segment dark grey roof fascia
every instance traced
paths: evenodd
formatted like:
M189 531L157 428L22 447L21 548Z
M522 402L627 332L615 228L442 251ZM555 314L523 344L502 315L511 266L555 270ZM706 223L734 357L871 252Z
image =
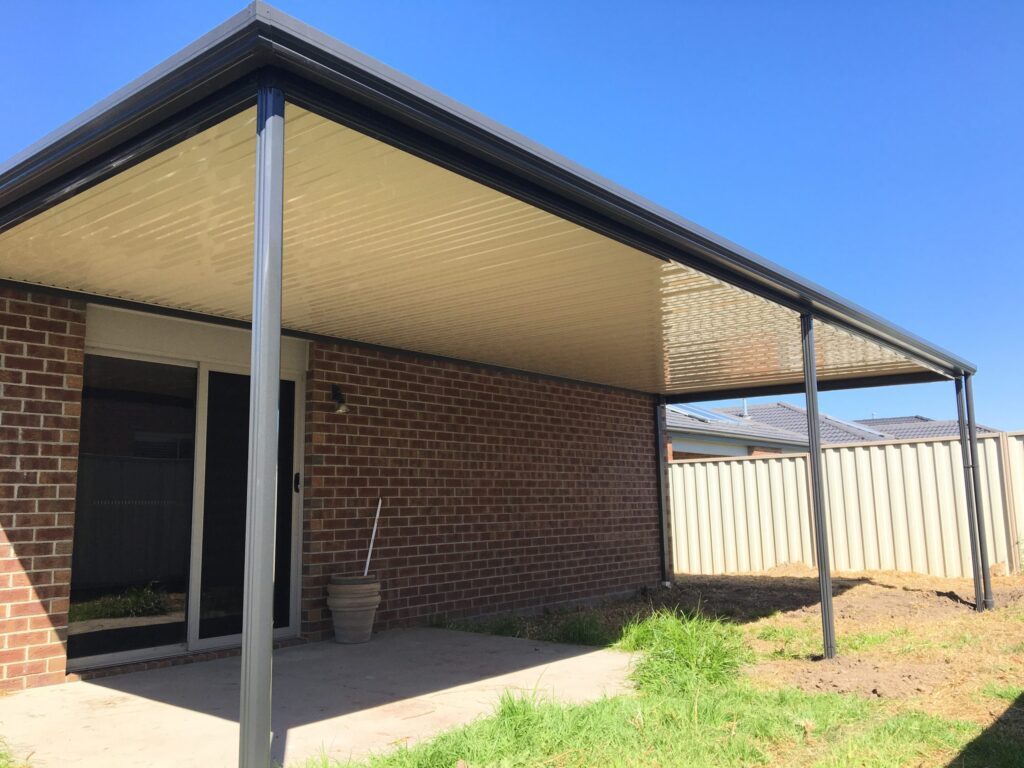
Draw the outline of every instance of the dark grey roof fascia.
M0 165L0 211L21 198L158 124L166 118L192 105L251 72L262 63L258 28L253 25L257 10L252 4L182 50Z
M171 58L0 167L0 213L14 203L214 92L217 88L266 66L278 67L329 88L340 95L359 101L431 136L587 208L629 230L664 244L679 260L795 310L810 313L902 353L939 373L928 380L977 371L972 363L930 343L819 286L607 180L262 2L256 2Z

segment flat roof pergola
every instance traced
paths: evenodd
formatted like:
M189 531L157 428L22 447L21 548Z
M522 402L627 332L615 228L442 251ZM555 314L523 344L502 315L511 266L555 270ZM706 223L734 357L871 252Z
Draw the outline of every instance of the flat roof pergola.
M970 363L590 172L258 1L180 53L0 167L0 281L67 293L94 301L253 327L249 497L243 661L241 765L268 766L273 524L280 334L351 341L659 395L659 403L806 391L826 657L834 654L827 538L824 526L816 390L951 380L967 383L961 418L971 526L977 588L987 570L974 540L985 536L970 496L978 496Z

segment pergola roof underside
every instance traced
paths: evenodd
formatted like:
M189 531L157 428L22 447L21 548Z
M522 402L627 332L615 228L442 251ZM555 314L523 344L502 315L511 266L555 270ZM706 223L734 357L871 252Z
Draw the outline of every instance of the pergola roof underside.
M802 381L799 319L795 312L679 264L662 261L291 104L286 112L284 291L283 324L291 329L644 391L671 394L795 384ZM250 314L255 111L251 108L75 196L0 235L0 276L9 279L243 320ZM929 369L876 343L818 321L816 328L819 378L834 380L919 373Z

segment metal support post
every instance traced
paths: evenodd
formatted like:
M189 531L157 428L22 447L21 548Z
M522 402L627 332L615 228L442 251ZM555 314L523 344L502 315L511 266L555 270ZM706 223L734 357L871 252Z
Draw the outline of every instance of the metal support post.
M256 177L254 216L253 289L250 385L249 438L241 671L239 768L271 768L271 683L273 636L273 571L274 567L280 373L283 226L284 92L261 81L257 96Z
M831 659L836 656L836 645L833 608L833 600L823 479L822 450L817 392L816 359L814 337L813 316L804 313L801 317L802 347L806 405L811 496L815 526L815 539L821 601L824 658Z
M665 421L666 417L664 397L658 397L654 405L654 411L657 470L657 487L661 538L660 545L662 583L667 583L673 580L674 573L671 555L668 511L671 507L667 502L667 452L665 432Z
M963 378L959 376L954 380L957 402L958 423L963 466L966 503L966 508L972 565L976 611L980 612L984 611L983 594L983 586L979 556L976 513L973 480L973 469L969 441L969 433L966 420L963 387Z
M978 455L977 428L972 387L972 376L968 373L964 378L966 401L966 413L967 417L975 504L980 565L984 592L983 597L983 603L986 610L994 608L995 604L992 591L986 533L986 527Z

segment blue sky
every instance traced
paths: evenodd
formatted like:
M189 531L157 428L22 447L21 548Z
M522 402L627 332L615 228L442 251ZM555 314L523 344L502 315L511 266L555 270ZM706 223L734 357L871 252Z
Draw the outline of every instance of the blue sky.
M1024 269L1024 2L972 2L613 2L294 2L279 0L278 7L667 207L978 363L976 390L980 420L997 427L1024 429L1022 314ZM0 132L0 156L6 159L241 9L242 2L180 0L173 4L36 2L5 5L5 41L0 50L0 84L18 119L5 121ZM823 394L822 409L844 418L912 413L951 418L955 412L952 383Z

